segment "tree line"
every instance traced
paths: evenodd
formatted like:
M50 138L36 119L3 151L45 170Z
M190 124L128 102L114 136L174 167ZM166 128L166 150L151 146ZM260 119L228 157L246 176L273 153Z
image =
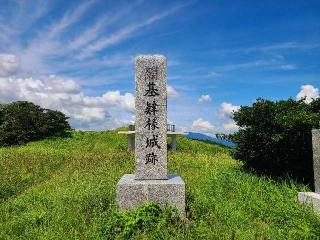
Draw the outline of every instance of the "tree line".
M313 164L312 141L312 129L320 128L320 98L314 99L311 103L306 103L304 99L296 101L292 99L277 101L271 101L259 98L252 106L241 106L240 110L234 113L233 118L237 125L241 128L230 137L236 144L235 158L241 160L244 164L244 168L248 170L253 170L260 174L266 174L274 176L287 176L306 183L313 183Z
M18 101L7 104L0 104L0 146L6 146L25 143L33 140L37 140L53 136L66 136L71 128L68 122L68 117L64 114L62 112L43 108L30 102L24 101Z

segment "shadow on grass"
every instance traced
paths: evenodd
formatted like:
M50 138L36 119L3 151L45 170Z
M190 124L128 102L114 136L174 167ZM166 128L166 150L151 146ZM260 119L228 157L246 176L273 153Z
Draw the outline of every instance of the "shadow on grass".
M275 182L280 183L292 183L295 185L305 185L305 186L313 191L315 190L314 182L313 180L313 176L307 179L306 179L295 177L291 174L287 173L280 174L274 174L269 172L265 172L259 171L251 167L248 167L244 165L243 166L241 169L242 172L245 173L256 175L256 176L261 177L268 178Z

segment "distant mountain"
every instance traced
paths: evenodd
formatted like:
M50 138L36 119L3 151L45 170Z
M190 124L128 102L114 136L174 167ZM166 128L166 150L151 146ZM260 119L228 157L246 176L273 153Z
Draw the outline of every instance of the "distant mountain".
M226 140L216 138L200 133L193 132L189 132L185 137L192 139L207 141L208 141L223 145L225 146L234 148L237 145L234 142Z

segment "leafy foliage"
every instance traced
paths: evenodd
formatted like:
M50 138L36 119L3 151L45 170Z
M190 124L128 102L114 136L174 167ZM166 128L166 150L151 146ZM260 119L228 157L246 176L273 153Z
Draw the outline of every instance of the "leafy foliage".
M71 129L66 116L60 112L42 108L30 102L22 101L19 101L8 104L0 105L0 146L5 146L17 144L22 144L32 140L36 140L51 136L62 136L66 135L67 131Z
M157 204L150 202L139 207L133 211L127 211L123 213L113 212L110 217L106 220L106 224L102 227L101 231L101 235L106 237L108 239L114 239L117 235L116 239L127 239L135 235L146 233L161 234L162 229L165 228L176 225L177 226L180 222L180 218L179 214L177 210L169 207L162 210Z
M259 173L268 174L276 176L289 176L307 183L313 183L313 166L311 129L320 127L320 98L308 104L302 100L296 101L292 99L273 102L259 98L251 107L246 106L242 106L239 111L234 113L234 119L238 126L240 126L240 130L231 137L237 144L235 157L243 161L245 168L254 170Z

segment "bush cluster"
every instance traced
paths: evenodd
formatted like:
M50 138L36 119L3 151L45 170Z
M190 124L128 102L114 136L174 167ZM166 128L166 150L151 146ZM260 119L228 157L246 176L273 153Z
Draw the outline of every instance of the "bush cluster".
M262 99L258 99L251 107L246 106L242 106L239 111L235 112L233 118L241 130L232 135L232 139L237 145L235 155L236 158L242 160L246 169L252 169L259 173L282 177L283 176L288 176L302 182L309 183L313 183L313 167L312 142L311 129L320 127L320 98L308 103L302 100L296 101L292 99L277 101L271 101Z
M103 228L101 229L102 235L106 237L106 239L127 239L134 238L134 235L138 235L142 233L152 233L157 236L157 235L164 236L163 229L178 227L182 223L179 214L178 210L170 207L162 209L154 203L150 202L139 207L133 211L126 211L122 213L114 212L111 215L103 225Z
M22 101L18 101L7 104L0 104L0 146L7 146L17 144L22 144L32 140L36 140L51 136L66 136L67 131L71 129L66 116L60 112L42 108L30 102Z

